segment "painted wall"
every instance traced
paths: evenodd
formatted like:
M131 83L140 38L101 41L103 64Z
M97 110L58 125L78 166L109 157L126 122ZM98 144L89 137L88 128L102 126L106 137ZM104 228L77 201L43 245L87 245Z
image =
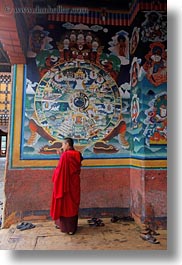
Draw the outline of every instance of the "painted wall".
M73 23L52 21L44 26L37 25L31 30L29 38L29 50L27 56L27 65L18 65L14 67L14 76L12 100L12 113L9 152L9 164L7 169L5 190L6 194L5 215L5 226L16 220L36 217L48 218L51 193L51 178L53 169L56 165L58 158L56 150L61 147L61 141L66 135L74 138L76 148L82 152L84 158L81 176L82 182L82 194L80 212L82 216L97 214L107 215L118 214L127 214L131 211L140 221L144 221L147 216L148 204L155 212L155 217L166 217L166 190L164 184L162 189L160 183L166 183L167 115L166 21L166 12L139 12L131 27ZM155 196L160 198L162 208L154 201Z
M43 219L49 219L49 212L51 200L52 186L52 174L53 170L36 169L26 169L22 170L14 170L8 171L5 184L6 199L5 206L5 226L9 226L10 224L18 222L22 219L26 220ZM121 176L121 169L109 169L105 170L101 169L94 169L90 170L86 169L82 169L81 176L81 191L80 217L99 216L111 216L115 214L129 214L130 192L129 188L130 184L129 177L129 169L124 169Z
M154 225L154 229L160 227L166 229L167 227L167 174L166 170L157 170L131 169L130 172L130 210L133 216L138 223L142 222L147 224Z

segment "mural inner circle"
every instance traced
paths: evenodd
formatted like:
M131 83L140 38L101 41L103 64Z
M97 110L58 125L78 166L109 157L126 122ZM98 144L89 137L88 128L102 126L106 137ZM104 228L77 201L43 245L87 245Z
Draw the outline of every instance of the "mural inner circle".
M46 73L38 84L35 95L35 106L38 122L44 130L56 140L62 141L64 137L72 137L77 145L87 145L103 139L116 125L119 121L121 110L121 97L116 83L111 76L100 67L92 64L73 62L62 64L58 64Z

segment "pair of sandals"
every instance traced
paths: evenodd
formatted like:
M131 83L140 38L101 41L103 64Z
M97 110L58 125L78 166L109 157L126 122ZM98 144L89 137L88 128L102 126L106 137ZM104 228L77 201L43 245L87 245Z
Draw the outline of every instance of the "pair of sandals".
M130 216L118 217L120 216L114 216L111 218L111 222L114 223L123 221L127 222L134 221L134 220L135 219Z
M27 222L23 222L19 224L19 226L18 224L16 228L20 230L21 231L27 230L30 229L35 228L35 225L31 223Z
M98 218L93 218L95 217L92 218L88 220L87 221L89 225L89 226L93 226L97 227L101 226L105 226L105 225L102 219Z
M156 244L160 244L160 243L155 237L150 234L140 234L140 237L144 240L150 242L148 243Z
M153 230L149 227L148 227L141 231L141 234L148 234L157 236L161 234L159 233L154 230Z
M143 231L141 231L140 237L144 240L150 242L148 243L156 244L160 244L160 243L154 236L154 235L156 236L160 235L159 233L154 230L153 230L149 227L148 227Z

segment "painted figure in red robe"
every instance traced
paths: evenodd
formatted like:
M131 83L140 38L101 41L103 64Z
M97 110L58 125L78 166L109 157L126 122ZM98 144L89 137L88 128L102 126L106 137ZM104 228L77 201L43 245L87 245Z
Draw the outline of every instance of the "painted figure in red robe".
M52 181L53 179L53 188L51 210L51 216L53 220L55 220L56 227L61 229L60 230L65 233L72 234L76 233L78 222L78 215L80 200L80 177L82 156L80 152L74 149L74 143L72 138L65 138L62 144L62 152L57 166L54 171Z

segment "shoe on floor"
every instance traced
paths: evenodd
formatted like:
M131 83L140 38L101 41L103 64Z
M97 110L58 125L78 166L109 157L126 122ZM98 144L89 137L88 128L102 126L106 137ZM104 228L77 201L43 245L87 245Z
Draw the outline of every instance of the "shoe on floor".
M30 229L35 228L35 227L36 226L31 223L26 223L25 225L21 226L20 231L22 231Z

